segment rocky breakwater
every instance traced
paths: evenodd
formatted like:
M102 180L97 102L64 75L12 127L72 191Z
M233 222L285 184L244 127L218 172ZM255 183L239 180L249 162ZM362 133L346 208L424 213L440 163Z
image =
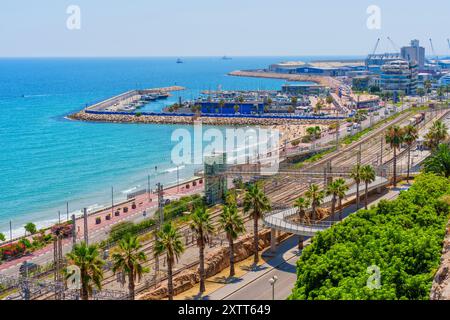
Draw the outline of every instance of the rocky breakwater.
M229 266L229 250L228 246L222 246L208 253L205 258L205 270L207 278L217 274ZM191 269L185 270L174 276L173 281L175 295L179 294L191 288L197 283L199 282L199 272L198 268L193 268ZM244 260L253 255L253 234L247 234L236 240L234 248L235 252L235 263ZM158 300L166 298L168 295L167 280L164 280L157 288L142 294L137 297L140 300ZM259 250L266 248L270 245L270 229L264 229L259 232ZM280 241L287 237L285 233L276 238Z
M67 116L69 119L82 121L97 122L128 123L161 124L180 124L184 125L199 122L205 125L241 126L254 125L262 126L283 125L287 123L301 125L317 124L319 122L324 125L328 125L336 121L335 120L321 119L316 119L312 120L306 119L268 118L248 118L244 117L240 118L232 118L205 116L182 116L176 115L172 116L162 115L140 115L138 112L136 115L120 114L103 114L91 113L83 111Z

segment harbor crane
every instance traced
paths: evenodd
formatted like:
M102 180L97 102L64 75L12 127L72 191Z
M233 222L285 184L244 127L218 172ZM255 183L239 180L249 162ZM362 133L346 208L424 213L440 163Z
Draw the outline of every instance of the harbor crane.
M435 56L436 62L437 63L439 59L438 56L435 51L432 39L431 38L429 39L433 55Z
M378 38L374 48L372 52L372 56L373 55L375 54L377 50L381 39L379 38ZM449 44L450 46L450 41Z
M389 40L395 51L400 52L400 49L399 48L393 40L388 36L387 39Z

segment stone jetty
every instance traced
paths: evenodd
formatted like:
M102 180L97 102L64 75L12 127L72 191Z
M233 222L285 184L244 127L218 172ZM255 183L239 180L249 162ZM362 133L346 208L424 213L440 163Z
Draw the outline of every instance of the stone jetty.
M235 118L231 117L197 116L184 116L176 115L172 116L162 115L141 115L138 113L134 114L136 115L111 113L112 114L104 113L100 114L87 112L83 110L79 112L68 116L69 119L82 121L97 122L126 123L160 124L167 124L190 125L195 123L193 122L200 122L205 125L239 126L257 125L260 126L283 125L288 123L294 125L296 124L301 125L315 124L319 123L325 125L336 122L336 120L324 119L275 118L237 117Z

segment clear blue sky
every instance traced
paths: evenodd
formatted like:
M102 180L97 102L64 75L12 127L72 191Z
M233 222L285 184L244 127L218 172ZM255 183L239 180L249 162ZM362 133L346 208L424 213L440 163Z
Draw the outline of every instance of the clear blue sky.
M446 40L450 35L450 0L346 0L342 1L328 0L129 0L42 0L36 1L24 0L2 1L0 12L0 56L6 57L29 56L164 56L255 55L270 56L333 55L365 55L371 51L378 37L384 37L378 51L392 51L392 47L385 37L390 36L398 46L406 44L413 38L418 38L430 53L429 37L433 38L436 50L441 54L450 55ZM66 27L68 5L79 5L81 9L81 30L69 31ZM381 30L369 30L366 26L367 15L366 10L369 5L378 5L381 9Z

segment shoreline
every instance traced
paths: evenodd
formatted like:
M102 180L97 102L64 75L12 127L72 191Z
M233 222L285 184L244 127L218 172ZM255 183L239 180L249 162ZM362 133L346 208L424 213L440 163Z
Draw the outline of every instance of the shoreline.
M151 218L152 210L158 207L158 195L153 191L149 193L147 192L135 196L135 197L118 202L113 205L105 205L98 209L87 214L88 220L88 231L90 236L95 233L124 221L131 221L145 211ZM204 186L204 177L194 176L182 181L178 184L170 184L164 188L164 193L165 199L175 200L185 196L196 194L201 194ZM52 246L48 245L40 249L27 255L8 261L3 261L0 265L0 272L8 268L24 261L28 261L37 257L47 250ZM75 217L75 223L77 239L83 238L84 228L83 216L81 212L81 215ZM0 247L19 241L26 238L30 239L38 234L40 229L38 228L36 234L16 237L1 243ZM52 227L60 223L57 222L47 227L41 229L48 233ZM67 243L71 242L71 236L63 240ZM67 220L61 220L61 224L67 223ZM97 223L97 218L101 218L101 223Z

